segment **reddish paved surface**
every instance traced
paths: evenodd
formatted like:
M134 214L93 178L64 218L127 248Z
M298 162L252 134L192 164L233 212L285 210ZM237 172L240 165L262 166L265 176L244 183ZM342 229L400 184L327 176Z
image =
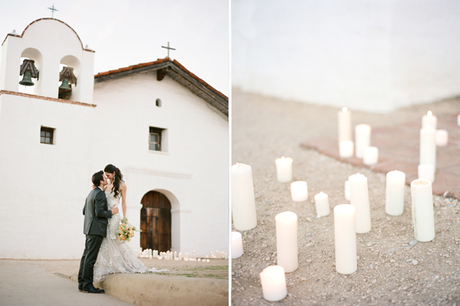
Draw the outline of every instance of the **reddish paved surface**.
M311 139L302 143L300 147L315 149L324 154L357 166L369 168L375 171L386 173L393 170L398 170L403 171L406 175L406 183L409 184L412 180L417 179L417 167L419 163L419 148L421 120L416 122L410 122L399 125L372 129L371 140L371 145L379 148L379 163L370 167L363 164L362 159L352 158L339 158L338 143L337 138L325 138ZM433 193L437 195L441 195L447 192L446 195L455 197L460 200L460 128L457 124L457 117L452 115L438 116L437 128L447 130L449 134L449 140L447 146L437 148L436 170L435 181L433 184Z

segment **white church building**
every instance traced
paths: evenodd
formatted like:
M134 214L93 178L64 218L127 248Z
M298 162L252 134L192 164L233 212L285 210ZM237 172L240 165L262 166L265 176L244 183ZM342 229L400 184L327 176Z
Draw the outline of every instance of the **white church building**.
M136 234L130 245L133 249L146 248L203 254L218 250L228 252L228 180L229 158L228 98L189 71L177 61L167 58L93 75L94 51L84 47L77 33L67 23L51 18L42 18L30 23L21 34L8 34L3 42L0 72L0 228L1 235L0 258L80 259L84 246L82 207L92 185L90 176L110 163L122 170L127 187L128 221L144 231ZM24 84L33 89L33 93L24 93Z

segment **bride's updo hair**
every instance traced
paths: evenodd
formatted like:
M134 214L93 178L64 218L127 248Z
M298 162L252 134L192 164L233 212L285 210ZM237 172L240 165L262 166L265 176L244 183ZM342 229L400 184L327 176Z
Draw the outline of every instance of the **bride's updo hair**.
M120 170L115 166L111 164L109 164L104 168L104 172L111 173L115 173L114 175L114 179L112 183L113 187L114 196L117 197L119 193L120 186L120 182L123 181L123 176Z

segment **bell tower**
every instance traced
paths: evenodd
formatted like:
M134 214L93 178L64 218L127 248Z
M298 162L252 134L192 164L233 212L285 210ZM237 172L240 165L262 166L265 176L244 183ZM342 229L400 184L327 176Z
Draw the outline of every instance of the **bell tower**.
M29 24L21 34L11 33L7 35L2 44L2 55L0 67L0 90L4 90L16 92L22 92L21 87L26 86L32 89L33 94L52 98L60 98L79 102L92 103L94 82L93 64L94 60L94 51L84 47L77 33L67 24L57 19L51 18L41 18Z

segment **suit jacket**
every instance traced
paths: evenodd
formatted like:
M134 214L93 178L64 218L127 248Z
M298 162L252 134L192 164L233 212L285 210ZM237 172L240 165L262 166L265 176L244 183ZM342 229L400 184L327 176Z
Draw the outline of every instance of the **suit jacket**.
M89 235L96 235L106 237L107 230L108 218L112 218L112 212L108 208L106 196L104 190L103 192L100 188L96 188L91 191L86 199L85 204L83 208L84 222L84 234Z

